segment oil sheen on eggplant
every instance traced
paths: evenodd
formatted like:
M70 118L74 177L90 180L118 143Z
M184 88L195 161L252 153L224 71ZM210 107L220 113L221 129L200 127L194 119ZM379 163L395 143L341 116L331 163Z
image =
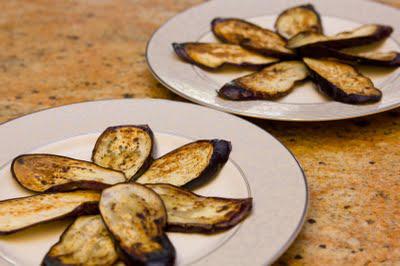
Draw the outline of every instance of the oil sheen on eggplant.
M291 58L295 56L294 52L286 47L287 41L274 32L244 20L235 18L216 18L211 22L211 27L214 35L222 41L228 43L240 45L246 48L256 51L265 55L282 58Z
M378 89L374 87L374 85L370 79L364 76L353 67L352 66L331 60L324 60L320 59L304 58L303 60L309 69L310 76L319 89L321 91L337 101L354 104L376 102L380 100L382 96L382 92Z
M117 262L119 258L112 239L104 224L101 215L79 216L62 234L59 241L54 245L50 249L43 260L42 265L47 266L55 266L90 265L107 266L112 265Z
M98 203L100 199L100 193L98 192L85 190L85 191L64 192L44 194L40 194L26 197L11 199L0 201L0 234L9 234L38 224L86 214L94 214L98 213Z
M290 39L289 38L287 47L291 49L297 49L301 47L312 46L324 46L339 49L369 44L380 41L390 36L393 31L393 28L389 26L376 24L368 24L357 28L351 31L346 32L342 32L332 36L326 36L322 34L311 31L305 32L301 32Z
M167 184L148 184L146 186L154 190L162 199L166 207L168 215L167 224L168 231L184 232L191 233L214 233L226 230L236 225L246 218L250 214L252 206L252 198L237 199L214 197L204 197L191 192L188 190Z
M173 265L175 258L175 250L172 244L164 232L164 228L167 221L167 213L163 202L159 196L151 189L136 183L127 183L125 184L119 184L103 190L99 205L100 213L105 224L112 236L116 245L120 251L120 255L128 265Z
M242 100L271 99L275 99L283 96L289 93L297 81L300 81L304 79L309 75L306 66L300 61L284 61L286 62L277 63L267 67L258 72L253 73L239 78L225 84L218 92L219 96L226 99L239 101Z
M287 39L289 39L297 34L301 32L307 31L311 31L319 33L323 33L322 25L320 16L312 4L308 4L304 5L297 6L287 9L280 14L277 19L275 23L275 29L278 34Z
M146 125L123 125L121 126L115 126L107 128L99 137L95 145L92 155L93 162L100 166L113 169L124 173L127 179L137 176L147 169L152 159L151 157L153 148L153 134L150 128Z
M146 172L135 181L142 184L151 183L167 183L178 186L194 187L208 182L225 163L228 160L231 149L231 145L229 141L217 139L211 140L200 140L187 144L168 153L154 161Z
M27 154L16 157L13 161L11 167L11 171L13 176L20 185L29 190L37 192L45 192L70 191L80 189L100 190L108 186L118 183L126 181L125 177L123 173L104 168L90 162L84 161L62 156L49 154Z

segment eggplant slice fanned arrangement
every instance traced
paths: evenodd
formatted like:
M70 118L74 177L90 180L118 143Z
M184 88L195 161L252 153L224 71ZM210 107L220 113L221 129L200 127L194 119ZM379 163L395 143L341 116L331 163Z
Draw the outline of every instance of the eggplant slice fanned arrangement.
M212 43L173 43L173 47L176 54L182 59L187 62L203 67L214 69L222 67L224 65L247 66L264 66L279 61L278 58L264 56L251 51L245 50L241 46L232 44Z
M151 157L153 148L153 134L150 128L146 125L126 125L122 126L116 126L107 128L99 137L95 145L92 155L93 162L100 166L116 170L125 173L126 178L130 179L141 174L149 165L152 159Z
M0 201L0 234L9 234L38 224L86 214L94 214L98 213L98 203L100 199L100 193L93 191L88 191L63 192L58 193L42 194L19 198L11 199Z
M208 182L225 163L228 159L231 151L231 143L225 140L214 139L212 140L199 140L185 145L168 153L154 161L146 172L135 181L142 184L155 183L166 183L178 186L194 187Z
M369 25L364 25L353 30L348 32L342 32L337 34L333 36L326 36L322 34L311 31L305 32L301 32L290 39L289 38L287 47L291 49L297 49L301 47L311 49L315 46L324 46L332 48L339 49L358 46L365 45L380 41L387 38L393 32L393 28L389 26L376 24L367 24Z
M159 196L151 189L139 184L133 183L119 184L106 189L102 193L99 208L103 221L111 234L120 252L120 255L125 262L130 265L173 265L175 258L175 250L173 246L164 231L167 220L167 213L163 202Z
M258 72L241 77L225 84L218 92L221 97L232 100L244 100L267 99L274 99L285 95L289 93L297 81L303 80L309 75L306 67L301 61L284 61L286 62L277 63L267 67Z
M215 197L204 197L191 192L188 190L167 184L148 184L147 186L156 192L162 199L166 207L168 215L167 223L169 231L192 233L213 233L228 229L236 225L243 220L250 214L252 206L252 198L235 199Z
M79 189L100 190L114 184L127 181L123 173L104 168L90 162L84 161L62 156L49 154L25 154L17 157L12 161L11 170L13 176L22 187L35 192L46 192L69 191Z
M211 23L212 31L217 38L226 43L236 44L268 56L283 58L293 58L296 54L291 50L286 47L287 43L286 40L274 32L244 20L233 18L215 18Z
M360 73L352 66L335 61L309 58L302 58L309 70L310 76L319 89L321 91L335 100L346 103L359 103L376 102L380 100L382 96L382 93L379 89L375 88L371 80Z
M287 39L289 39L297 34L301 32L307 31L311 31L323 34L323 30L320 16L311 3L306 5L296 6L288 9L282 12L278 17L275 23L275 29L278 34Z
M89 216L82 216L77 218L64 232L61 236L59 241L54 245L50 249L43 260L42 265L47 266L60 265L91 265L106 266L113 265L118 261L119 257L112 239L100 215L91 215Z

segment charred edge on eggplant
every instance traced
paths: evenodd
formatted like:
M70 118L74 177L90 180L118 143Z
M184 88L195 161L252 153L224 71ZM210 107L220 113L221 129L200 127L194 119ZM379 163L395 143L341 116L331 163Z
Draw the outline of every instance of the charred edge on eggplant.
M275 99L287 95L293 88L296 82L303 80L309 75L307 69L303 63L298 61L284 61L286 62L277 63L261 70L261 71L244 76L227 83L218 91L218 95L223 98L230 100L242 101L245 100L266 100ZM268 80L270 84L266 84ZM281 80L285 80L282 83Z
M163 184L147 184L146 186L154 190L162 198L167 209L168 216L167 225L167 231L176 232L212 234L230 229L238 224L250 215L252 207L252 198L237 199L216 197L206 197L193 193L187 189L167 184ZM214 206L218 204L219 208L211 211L216 211L215 215L211 217L204 217L203 213L199 219L204 219L209 218L209 221L199 220L199 222L181 222L186 218L179 214L186 212L194 212L197 208L201 208L200 212L204 211L205 208L211 208L214 200ZM186 200L194 200L193 207L188 209L186 204L182 211L176 205ZM186 199L176 200L180 197L176 193L180 194L182 197L186 197ZM174 221L174 215L178 216L179 222ZM166 194L172 196L170 197L166 196Z
M323 46L315 46L313 47L303 47L299 48L299 52L302 56L306 57L315 58L332 58L352 64L357 63L355 64L360 64L389 67L393 67L400 66L400 53L394 52L395 56L389 60L385 60L364 56L361 54L354 54L339 50Z
M228 57L224 62L216 66L207 65L201 62L194 59L188 54L186 49L187 45L202 44L209 44L207 43L188 43L173 43L172 45L175 52L180 58L188 63L198 66L207 70L214 70L222 68L226 65L230 65L240 67L258 68L261 67L266 66L279 61L279 59L277 58L264 56L244 49L239 46L242 49L244 53L248 53L248 57L253 53L253 56L258 58L259 62L252 62L249 59L248 62L244 61L240 63L236 63L231 60L230 62Z
M229 141L217 139L211 140L200 140L186 144L170 152L155 160L148 170L140 177L135 181L142 184L145 183L170 183L178 186L182 186L192 188L203 185L211 180L221 167L225 164L229 157L232 147ZM200 164L197 160L197 167L205 167L202 169L194 169L199 172L192 176L184 175L186 176L177 177L178 174L173 170L164 170L163 165L159 167L157 164L164 161L172 160L171 164L177 161L172 159L177 153L180 154L183 152L190 153L190 148L198 149L203 148L201 144L211 144L211 156L207 161L203 160ZM194 164L193 160L199 159L197 158L192 158L190 163ZM175 172L175 175L171 175L171 172ZM202 155L196 155L199 156L205 157ZM174 179L167 179L172 177Z
M98 138L96 142L95 146L92 151L92 155L91 158L93 162L97 164L96 161L96 152L98 151L102 141L104 137L108 135L111 132L115 132L120 129L123 128L135 128L140 129L147 133L150 139L151 145L149 150L149 154L147 156L144 160L143 164L137 169L136 173L130 176L127 176L125 172L129 170L129 169L125 170L125 171L114 169L113 170L121 171L124 172L126 177L129 180L135 179L137 177L143 174L151 164L152 160L153 160L152 156L154 145L154 135L151 129L148 125L120 125L118 126L114 126L106 128ZM110 168L111 166L107 167Z
M101 190L113 184L113 183L104 183L99 181L87 180L74 180L68 177L66 178L54 177L54 172L52 174L48 173L48 178L52 178L55 180L49 180L54 182L51 186L48 180L38 180L38 176L33 179L29 180L28 176L25 174L21 177L17 174L16 167L26 164L26 157L47 157L55 158L58 160L65 160L78 163L82 163L83 165L92 167L89 171L93 173L93 168L106 172L114 175L115 183L119 183L125 181L123 173L99 166L91 162L53 154L37 153L39 154L26 154L20 155L13 159L11 166L11 171L12 177L16 180L19 185L29 191L36 192L64 192L77 190L81 189L86 190ZM60 165L59 167L51 166L54 167L54 171L58 170L59 175L66 174L72 167L65 165ZM117 175L122 177L120 179L116 179ZM56 182L61 182L60 184L56 184ZM64 181L69 179L69 181L64 182ZM36 184L32 183L34 180ZM101 177L104 179L104 175ZM40 188L41 185L44 188Z
M306 62L309 59L305 58L304 61L308 67L310 76L319 90L327 95L336 101L352 104L372 103L380 100L382 96L382 92L378 89L374 87L372 81L363 75L354 68L353 69L357 75L361 76L370 82L377 93L376 95L365 95L353 93L347 93L341 88L337 86L322 76L316 71L311 68ZM337 64L343 64L338 62L337 62ZM345 66L352 67L347 65Z
M26 229L30 228L39 224L45 224L51 222L60 220L72 217L75 217L83 215L87 215L98 214L99 210L98 205L99 201L89 201L81 203L71 211L67 213L44 220L36 221L19 227L15 229L7 230L0 230L0 235L6 235L10 234ZM0 207L5 202L21 200L30 199L37 197L50 196L56 194L66 194L77 193L80 191L76 191L72 192L63 192L55 193L41 194L24 197L18 198L14 198L0 201ZM89 191L81 191L87 193L94 193ZM100 194L96 192L99 196L100 199ZM25 204L21 204L22 207Z
M305 4L307 5L302 5L293 7L285 10L279 14L275 22L274 27L277 33L282 37L286 39L289 39L295 35L301 32L306 31L313 31L318 33L323 34L323 30L322 23L320 15L316 10L312 4ZM310 26L306 27L302 30L297 31L292 34L289 34L282 29L281 31L279 28L279 23L281 18L291 14L287 14L291 12L296 9L303 9L311 11L317 20L315 25Z
M221 41L227 43L237 44L247 49L269 56L281 58L286 59L293 59L297 57L293 51L286 47L287 43L285 39L278 34L270 30L261 27L255 24L241 19L233 18L214 18L211 23L211 29L214 35ZM236 37L232 39L227 38L217 30L218 24L223 23L229 21L233 21L241 23L257 30L262 31L271 35L275 37L273 41L270 36L264 38L270 42L278 42L280 44L274 43L275 48L271 47L266 47L264 43L264 45L255 45L250 37L246 37L241 34L236 34Z

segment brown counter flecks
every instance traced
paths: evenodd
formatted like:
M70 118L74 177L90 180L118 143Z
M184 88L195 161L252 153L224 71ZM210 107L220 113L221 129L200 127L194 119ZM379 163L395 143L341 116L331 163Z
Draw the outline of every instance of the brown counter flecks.
M95 1L23 1L1 1L0 40L0 122L40 109L76 102L98 99L119 98L137 98L148 97L181 100L158 83L147 69L144 56L145 45L152 32L167 19L182 10L203 1L199 0L169 0L113 1L109 0ZM298 158L308 177L311 200L308 215L304 228L295 242L276 264L281 265L391 265L400 263L400 194L400 109L366 118L339 122L313 123L293 123L273 122L249 119L279 138Z

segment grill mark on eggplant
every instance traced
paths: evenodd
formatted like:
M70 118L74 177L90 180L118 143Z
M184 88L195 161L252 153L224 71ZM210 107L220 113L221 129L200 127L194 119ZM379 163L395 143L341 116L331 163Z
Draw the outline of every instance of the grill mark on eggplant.
M293 7L285 10L279 15L274 25L276 32L284 38L289 39L297 34L301 32L307 31L311 31L323 34L323 30L320 15L315 9L313 5L307 4Z
M334 61L308 58L302 59L309 69L310 76L320 90L335 100L340 102L357 104L358 103L365 103L376 102L380 100L382 96L382 93L379 89L375 88L371 80L360 73L354 68L352 66Z
M215 18L211 23L211 29L215 36L223 42L227 43L236 44L263 54L265 55L282 58L293 58L296 54L291 50L286 47L287 41L274 32L244 20L233 18Z
M224 140L215 139L211 140L199 140L185 145L166 154L155 160L144 174L135 181L142 184L149 183L169 183L177 186L194 187L199 186L209 181L216 173L227 161L231 150L231 146L230 142Z
M10 234L35 225L81 215L88 214L94 214L98 213L98 202L100 198L100 193L92 191L76 191L72 192L42 194L19 198L11 199L0 201L0 234Z
M297 81L303 80L308 76L307 69L303 63L299 61L287 61L272 65L261 70L261 71L244 76L227 83L220 89L218 93L220 97L231 100L245 100L268 99L275 99L288 94L291 90Z
M162 199L166 207L168 215L167 226L168 231L192 233L204 233L209 234L229 229L241 222L250 214L252 207L252 198L237 199L214 197L207 197L201 196L182 188L167 184L147 184L146 186L154 190Z
M300 48L299 51L303 56L314 58L333 58L353 64L358 64L393 67L400 66L400 53L392 51L388 52L376 52L360 53L352 52L344 50L337 50L332 48L321 46L316 46L312 47L308 47Z
M150 128L146 125L122 125L107 128L99 137L92 152L92 159L94 163L103 167L110 168L124 173L127 179L130 179L140 175L148 168L152 160L151 156L153 148L153 134Z
M311 46L309 47L318 46L324 46L336 49L340 49L345 48L352 47L369 44L382 40L390 36L393 31L392 27L384 25L372 24L367 24L348 32L342 32L333 36L327 36L314 32L310 31L306 32L301 32L291 38L288 42L287 47L291 49L297 49L301 47Z
M162 229L165 227L167 217L166 210L163 202L159 196L152 190L142 185L135 183L127 183L125 184L119 184L104 190L102 194L99 206L102 218L117 246L121 256L127 265L173 265L175 258L175 249ZM144 214L144 219L138 217L138 213Z
M126 181L125 177L122 173L98 166L90 162L75 159L63 156L48 154L27 154L18 156L14 159L11 165L11 171L14 178L21 186L31 191L38 192L51 192L70 191L80 189L97 190L101 190L110 185Z
M243 49L241 46L232 44L210 43L196 43L192 42L190 43L173 43L172 45L175 52L180 58L189 63L211 69L217 69L225 65L244 66L264 66L279 61L279 59L265 56Z
M42 263L43 266L63 265L68 266L77 265L91 265L106 266L115 264L119 258L113 242L102 220L100 215L93 215L91 216L83 216L79 217L65 230L56 244L52 246L46 255Z

